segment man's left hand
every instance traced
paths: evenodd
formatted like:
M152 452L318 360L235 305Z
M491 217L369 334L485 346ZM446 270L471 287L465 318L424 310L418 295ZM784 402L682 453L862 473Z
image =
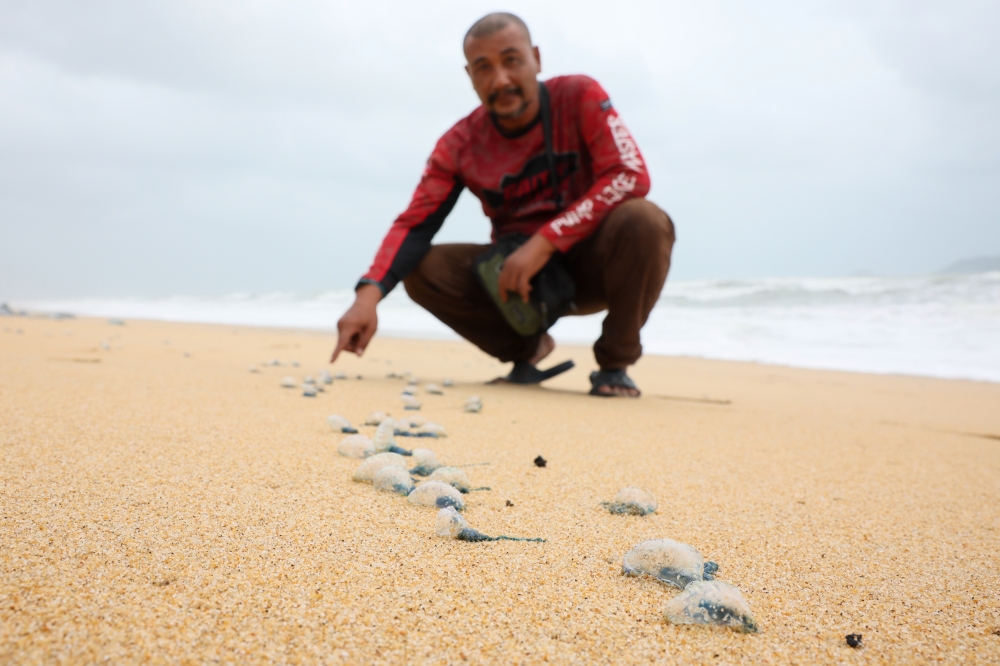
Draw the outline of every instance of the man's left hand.
M499 278L500 297L505 303L508 299L508 292L517 292L525 303L529 301L531 288L530 281L544 266L557 249L550 241L539 234L535 234L523 245L505 259Z

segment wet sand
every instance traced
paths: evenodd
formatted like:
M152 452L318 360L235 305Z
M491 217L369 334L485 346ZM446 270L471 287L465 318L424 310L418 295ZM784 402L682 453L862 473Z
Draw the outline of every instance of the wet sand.
M376 339L364 359L348 358L331 369L349 374L312 399L278 385L283 377L314 374L325 365L333 337L310 332L129 321L0 319L0 663L457 663L803 663L1000 662L1000 384L806 370L681 358L646 357L632 374L646 395L636 402L583 396L593 361L588 348L559 347L550 362L574 358L579 367L541 388L482 386L503 368L464 343ZM325 417L336 412L358 423L374 408L402 415L401 381L385 375L409 370L423 381L456 380L443 396L421 394L422 416L446 426L449 439L412 441L433 448L447 464L490 463L466 469L474 483L493 490L470 494L465 514L473 527L490 534L544 537L547 543L451 541L434 536L434 512L350 480L358 461L340 457ZM622 577L620 560L631 545L664 536L691 544L720 565L719 578L742 589L761 631L748 636L725 629L672 626L662 619L663 606L677 592L654 581ZM612 516L598 505L626 485L645 487L660 501L652 517ZM471 394L483 397L482 413L464 414L461 406ZM847 633L863 634L863 649L846 646ZM538 454L550 461L544 469L531 464ZM284 366L260 366L274 357Z

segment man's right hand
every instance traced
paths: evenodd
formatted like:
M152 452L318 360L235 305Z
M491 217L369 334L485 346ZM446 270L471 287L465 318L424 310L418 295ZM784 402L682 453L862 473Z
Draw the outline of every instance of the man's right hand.
M355 302L340 319L337 324L339 336L337 345L332 354L330 362L335 362L342 351L349 351L361 356L377 329L377 321L376 307L382 296L382 291L374 284L365 284L357 289Z

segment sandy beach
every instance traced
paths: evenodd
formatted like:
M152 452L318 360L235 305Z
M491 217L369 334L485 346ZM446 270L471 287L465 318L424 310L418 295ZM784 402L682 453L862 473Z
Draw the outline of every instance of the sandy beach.
M585 397L593 358L588 348L559 346L546 365L573 357L579 367L539 388L482 385L505 369L465 343L376 339L364 358L345 358L330 370L349 374L312 399L278 385L283 377L312 375L324 368L335 339L330 334L224 326L8 317L0 323L0 663L538 663L1000 663L1000 384L844 373L685 358L645 357L631 373L646 395L636 402ZM482 532L546 538L546 543L465 543L434 536L434 512L350 480L358 461L341 457L325 416L339 413L358 425L372 409L403 415L399 394L406 382L386 376L409 371L423 382L455 381L441 396L420 393L421 416L446 426L449 438L421 441L449 464L489 463L466 468L474 484L492 488L468 495L467 520ZM635 543L663 536L690 544L720 565L719 578L741 589L761 629L758 634L668 624L663 605L678 592L656 581L621 576L622 557ZM598 504L627 484L646 488L659 499L659 512L649 517L612 516ZM471 394L483 397L482 413L465 414L461 406ZM863 648L847 647L848 633L863 634Z

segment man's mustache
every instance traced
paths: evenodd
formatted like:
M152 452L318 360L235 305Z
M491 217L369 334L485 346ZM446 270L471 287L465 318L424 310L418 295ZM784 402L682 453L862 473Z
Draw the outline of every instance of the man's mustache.
M518 86L512 86L507 88L493 92L488 98L489 103L494 104L501 94L509 94L524 97L523 90Z

